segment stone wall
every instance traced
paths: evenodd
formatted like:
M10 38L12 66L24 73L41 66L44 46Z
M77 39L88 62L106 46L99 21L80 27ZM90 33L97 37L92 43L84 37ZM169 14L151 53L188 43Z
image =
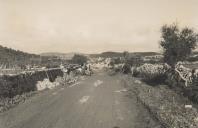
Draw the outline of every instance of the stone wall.
M5 97L11 98L17 95L19 95L26 92L37 91L36 85L38 81L41 81L47 78L52 82L58 77L56 76L63 76L63 71L62 73L61 69L49 69L45 70L37 71L25 72L15 75L6 75L0 76L0 98L7 98Z

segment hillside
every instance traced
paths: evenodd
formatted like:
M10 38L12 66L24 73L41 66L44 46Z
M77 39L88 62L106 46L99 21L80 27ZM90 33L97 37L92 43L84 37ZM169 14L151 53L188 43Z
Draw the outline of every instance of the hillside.
M83 53L73 53L75 52L66 53L52 52L45 52L47 53L42 53L39 55L46 57L51 57L49 56L53 57L57 57L61 59L68 60L69 60L76 54L81 54ZM85 54L83 54L83 55L84 55Z
M135 53L129 53L132 55L136 55L145 56L149 56L162 55L160 53L154 52L133 52Z
M39 59L40 59L40 56L39 55L26 53L21 51L12 49L10 48L4 47L0 45L0 66L2 66L6 68L8 68L16 66L24 65L30 63Z
M44 56L61 56L65 55L65 53L53 52L45 52L47 53L42 53L39 55Z

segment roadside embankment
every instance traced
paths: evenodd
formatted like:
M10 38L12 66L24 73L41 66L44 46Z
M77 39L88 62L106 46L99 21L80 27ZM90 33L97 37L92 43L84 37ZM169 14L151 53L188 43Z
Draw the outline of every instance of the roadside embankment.
M196 108L192 102L186 98L181 95L177 94L174 90L171 90L168 86L164 85L155 86L151 86L141 81L136 78L132 78L128 76L123 77L123 79L126 83L126 85L130 90L131 92L136 94L137 98L150 112L164 127L169 128L197 128L198 126L198 113Z

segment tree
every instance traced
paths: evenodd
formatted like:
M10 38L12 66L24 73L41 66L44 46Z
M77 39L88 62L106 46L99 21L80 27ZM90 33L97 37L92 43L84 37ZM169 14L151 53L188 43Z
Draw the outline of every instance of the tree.
M87 57L83 55L75 54L72 59L71 61L73 61L71 62L77 64L82 65L88 61L88 58Z
M124 51L123 53L124 63L127 63L127 61L129 57L129 52L128 51Z
M177 62L186 60L192 52L196 47L197 46L196 42L198 41L198 34L193 31L193 29L186 27L180 30L177 24L173 24L171 25L164 25L161 29L161 34L162 32L160 44L163 50L164 60L164 62L168 63L171 67L174 67Z
M126 60L129 56L129 52L128 51L124 51L123 54L123 56Z

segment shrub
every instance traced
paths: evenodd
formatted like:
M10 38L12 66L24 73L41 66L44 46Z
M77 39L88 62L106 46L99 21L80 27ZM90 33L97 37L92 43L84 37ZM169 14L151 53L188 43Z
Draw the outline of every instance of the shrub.
M121 68L119 67L114 67L114 71L117 72L121 72Z
M127 74L131 73L131 66L128 64L124 64L122 68L122 72L125 74Z
M143 58L140 56L131 56L133 57L128 57L126 61L126 63L131 65L134 66L138 66L142 65L143 61Z
M145 64L137 68L137 70L136 74L138 73L141 78L146 82L158 84L159 83L164 83L166 79L166 73L167 69L162 65L154 64L156 65L150 64Z
M88 59L86 56L82 55L75 54L72 59L71 62L75 64L84 65L82 64L87 63Z
M138 67L132 67L131 71L132 69L132 76L134 77L138 77L140 74L137 68Z

